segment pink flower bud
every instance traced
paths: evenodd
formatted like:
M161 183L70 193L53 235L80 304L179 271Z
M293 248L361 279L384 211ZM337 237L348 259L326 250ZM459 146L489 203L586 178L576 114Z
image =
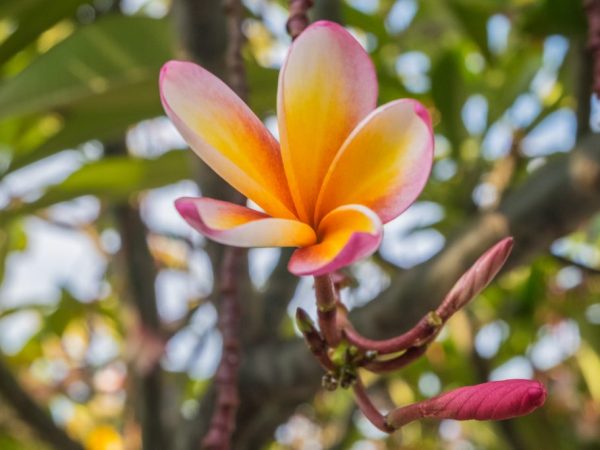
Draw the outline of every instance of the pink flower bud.
M496 244L480 257L467 272L465 272L457 282L436 311L440 318L445 322L450 316L463 307L485 288L493 279L500 270L506 261L513 247L513 237L507 237Z
M518 379L511 379L458 388L430 399L392 411L388 416L386 422L395 429L420 418L433 418L463 420L503 420L518 416L529 414L544 403L547 394L544 386L537 381Z

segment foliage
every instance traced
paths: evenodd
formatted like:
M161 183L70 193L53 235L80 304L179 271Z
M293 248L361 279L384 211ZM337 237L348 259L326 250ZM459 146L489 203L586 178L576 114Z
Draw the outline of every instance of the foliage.
M131 264L120 245L127 243L117 212L121 207L140 204L148 233L147 244L158 279L143 280L157 290L166 355L162 361L169 427L193 417L213 370L220 339L215 329L215 311L208 298L212 288L211 258L219 253L188 231L163 201L182 190L194 195L193 183L177 183L196 179L202 190L224 189L190 158L161 116L156 77L161 64L179 54L171 16L157 17L170 6L160 0L122 3L120 9L108 1L3 0L0 4L0 178L0 344L6 364L35 399L52 413L54 420L90 449L140 448L140 431L134 408L139 393L131 385L144 365L164 348L140 330L128 278ZM400 222L389 225L384 246L377 256L352 268L353 285L343 292L353 306L369 302L401 271L429 259L460 227L481 212L491 211L540 166L573 148L577 131L584 133L589 92L584 89L590 64L584 56L585 18L580 0L383 0L370 2L339 0L339 17L369 49L378 73L380 104L399 97L416 97L432 111L438 141L433 175L418 205ZM382 407L423 399L440 391L505 375L511 370L543 380L551 388L547 406L527 418L501 423L413 422L387 439L364 425L347 391L319 392L310 404L300 405L292 418L282 417L268 449L308 448L313 441L326 448L360 448L357 443L368 441L376 448L592 449L600 447L600 217L596 217L523 265L508 270L466 310L455 317L424 358L400 373L368 380ZM278 62L289 41L283 30L285 1L248 2L246 61L253 110L269 124L274 113ZM47 447L9 408L1 408L0 447L15 450ZM249 255L252 281L248 302L276 288L264 265L281 264L260 251ZM281 339L297 339L287 315L269 333ZM303 280L293 301L310 300L312 294ZM287 295L291 297L297 285L278 267L274 272L288 283ZM47 252L58 259L45 266L31 262ZM42 284L39 269L57 274L49 286ZM109 149L126 138L128 153L116 154ZM68 257L80 250L84 257ZM142 5L133 12L129 4Z

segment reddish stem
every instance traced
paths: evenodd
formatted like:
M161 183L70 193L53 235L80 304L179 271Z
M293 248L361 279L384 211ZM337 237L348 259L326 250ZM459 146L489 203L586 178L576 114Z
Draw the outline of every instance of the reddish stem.
M411 347L398 357L387 360L370 360L361 366L374 373L383 373L397 370L411 363L423 355L426 351L428 347L425 345L418 347Z
M310 21L308 17L308 10L313 6L314 2L313 0L290 0L289 13L289 18L286 24L287 30L293 40L297 38L302 32L309 25Z
M409 331L399 336L385 340L374 340L361 336L355 329L348 327L344 329L344 334L349 343L364 351L375 351L379 354L388 354L400 352L414 346L422 345L435 336L441 325L439 318L432 313L430 313L424 317Z
M505 263L512 249L513 239L509 237L500 241L480 257L461 277L455 284L438 308L425 316L409 331L397 337L385 340L374 340L364 337L351 327L345 327L344 334L347 340L362 351L375 351L380 354L388 354L403 351L411 347L417 347L424 346L431 342L448 319L456 312L462 308L488 285Z
M341 331L338 325L337 317L338 303L338 294L335 288L331 275L315 276L314 281L315 292L317 303L317 311L319 326L326 343L333 348L337 347L341 341Z
M225 450L229 448L231 436L235 427L235 419L239 402L239 396L237 386L240 361L239 326L239 319L240 309L238 299L237 279L241 270L244 250L239 248L227 247L224 252L219 290L221 295L220 302L219 328L222 334L223 342L222 358L215 377L215 383L217 394L216 402L208 433L202 442L202 448L208 450Z
M324 369L328 371L335 371L335 366L329 357L327 351L328 347L325 341L316 329L312 321L306 312L299 307L296 312L296 318L298 326L304 337L307 346Z
M363 414L373 425L383 432L390 433L395 430L386 422L385 416L380 413L368 396L359 376L353 386L356 403Z

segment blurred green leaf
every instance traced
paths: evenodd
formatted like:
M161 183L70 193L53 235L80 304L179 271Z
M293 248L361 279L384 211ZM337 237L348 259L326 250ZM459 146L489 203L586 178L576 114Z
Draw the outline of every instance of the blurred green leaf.
M21 8L16 15L12 17L18 24L16 29L0 46L0 65L4 63L21 50L36 39L39 35L60 21L73 15L80 6L90 0L63 0L57 1L37 0L25 2L25 7ZM43 14L39 12L43 10Z
M574 36L584 36L587 29L587 23L582 0L543 0L534 3L531 7L527 8L519 17L521 23L520 28L529 33L536 35L542 36L550 34L562 34Z
M157 83L159 69L163 62L171 57L170 45L171 41L167 21L140 17L115 16L104 19L94 24L82 28L41 56L14 78L5 81L0 87L0 117L36 112L43 112L53 108L67 108L78 102L100 96L118 88L123 89L154 79ZM148 95L157 95L155 89Z
M513 53L499 64L497 68L491 69L488 73L486 79L487 90L489 97L489 108L488 123L492 123L498 119L514 102L518 96L529 91L530 85L541 66L542 62L542 56L539 49L533 48L523 49Z
M17 207L0 212L0 223L4 223L22 215L31 213L56 203L70 200L85 195L94 195L106 200L119 201L125 200L136 192L154 188L174 183L182 179L191 178L193 174L190 165L191 152L183 151L171 151L155 159L147 159L128 157L110 157L85 165L58 184L50 187L42 197L31 203L22 204Z
M386 29L383 17L379 14L367 14L343 2L342 5L342 14L345 24L361 29L368 33L370 33L376 37L379 47L392 39L391 38Z
M9 172L65 149L74 147L83 142L93 139L107 140L123 134L129 126L147 118L158 116L163 112L160 102L155 81L149 80L127 86L113 89L105 94L73 104L64 115L62 128L39 146L29 149L17 149L9 166Z
M487 23L489 18L497 8L489 2L483 2L480 0L447 0L448 7L464 31L466 35L470 37L477 46L483 55L489 60L491 56L488 45L487 32Z
M453 145L454 149L458 149L463 138L467 133L461 118L461 111L467 96L467 91L465 85L465 80L463 75L462 56L456 51L451 49L443 52L434 65L431 72L432 88L432 95L436 108L440 111L441 117L440 127L443 133L450 141Z
M40 1L38 0L3 0L0 4L0 17L7 18L16 16L21 14L33 5Z
M259 117L263 117L268 114L276 112L276 98L279 70L273 69L260 66L256 61L248 61L246 65L248 81L250 87L249 104L251 108Z

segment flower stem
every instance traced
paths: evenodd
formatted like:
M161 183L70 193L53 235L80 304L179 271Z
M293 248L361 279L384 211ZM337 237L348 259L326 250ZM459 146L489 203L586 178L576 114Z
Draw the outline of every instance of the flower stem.
M344 336L348 342L363 351L375 351L379 354L388 354L403 351L413 347L420 347L425 346L433 340L442 327L452 315L465 306L489 284L505 263L512 249L513 239L509 237L500 241L482 255L459 279L437 309L428 313L409 331L399 336L385 340L373 340L362 336L356 330L349 326L344 326Z
M411 363L423 355L427 349L427 344L419 347L412 347L408 349L403 353L397 357L387 360L376 360L369 361L362 365L363 368L375 373L381 373L395 371Z
M385 416L380 413L368 396L366 390L359 376L353 386L356 403L363 414L373 425L383 432L390 433L395 430L386 422Z
M359 334L355 329L347 326L344 330L344 334L349 343L364 351L375 351L379 354L390 354L406 350L412 347L423 345L428 342L437 332L442 324L440 319L436 316L434 312L431 312L425 316L409 331L399 336L385 340L375 340L369 339Z
M337 315L338 303L338 294L335 288L331 275L327 275L315 276L314 280L315 292L317 303L317 312L319 325L322 334L327 344L333 348L337 347L341 341L341 331L338 325Z
M296 319L298 326L304 337L306 343L310 350L325 370L330 371L335 370L335 366L328 355L327 352L328 347L326 342L316 329L312 321L306 312L299 307L296 312Z

